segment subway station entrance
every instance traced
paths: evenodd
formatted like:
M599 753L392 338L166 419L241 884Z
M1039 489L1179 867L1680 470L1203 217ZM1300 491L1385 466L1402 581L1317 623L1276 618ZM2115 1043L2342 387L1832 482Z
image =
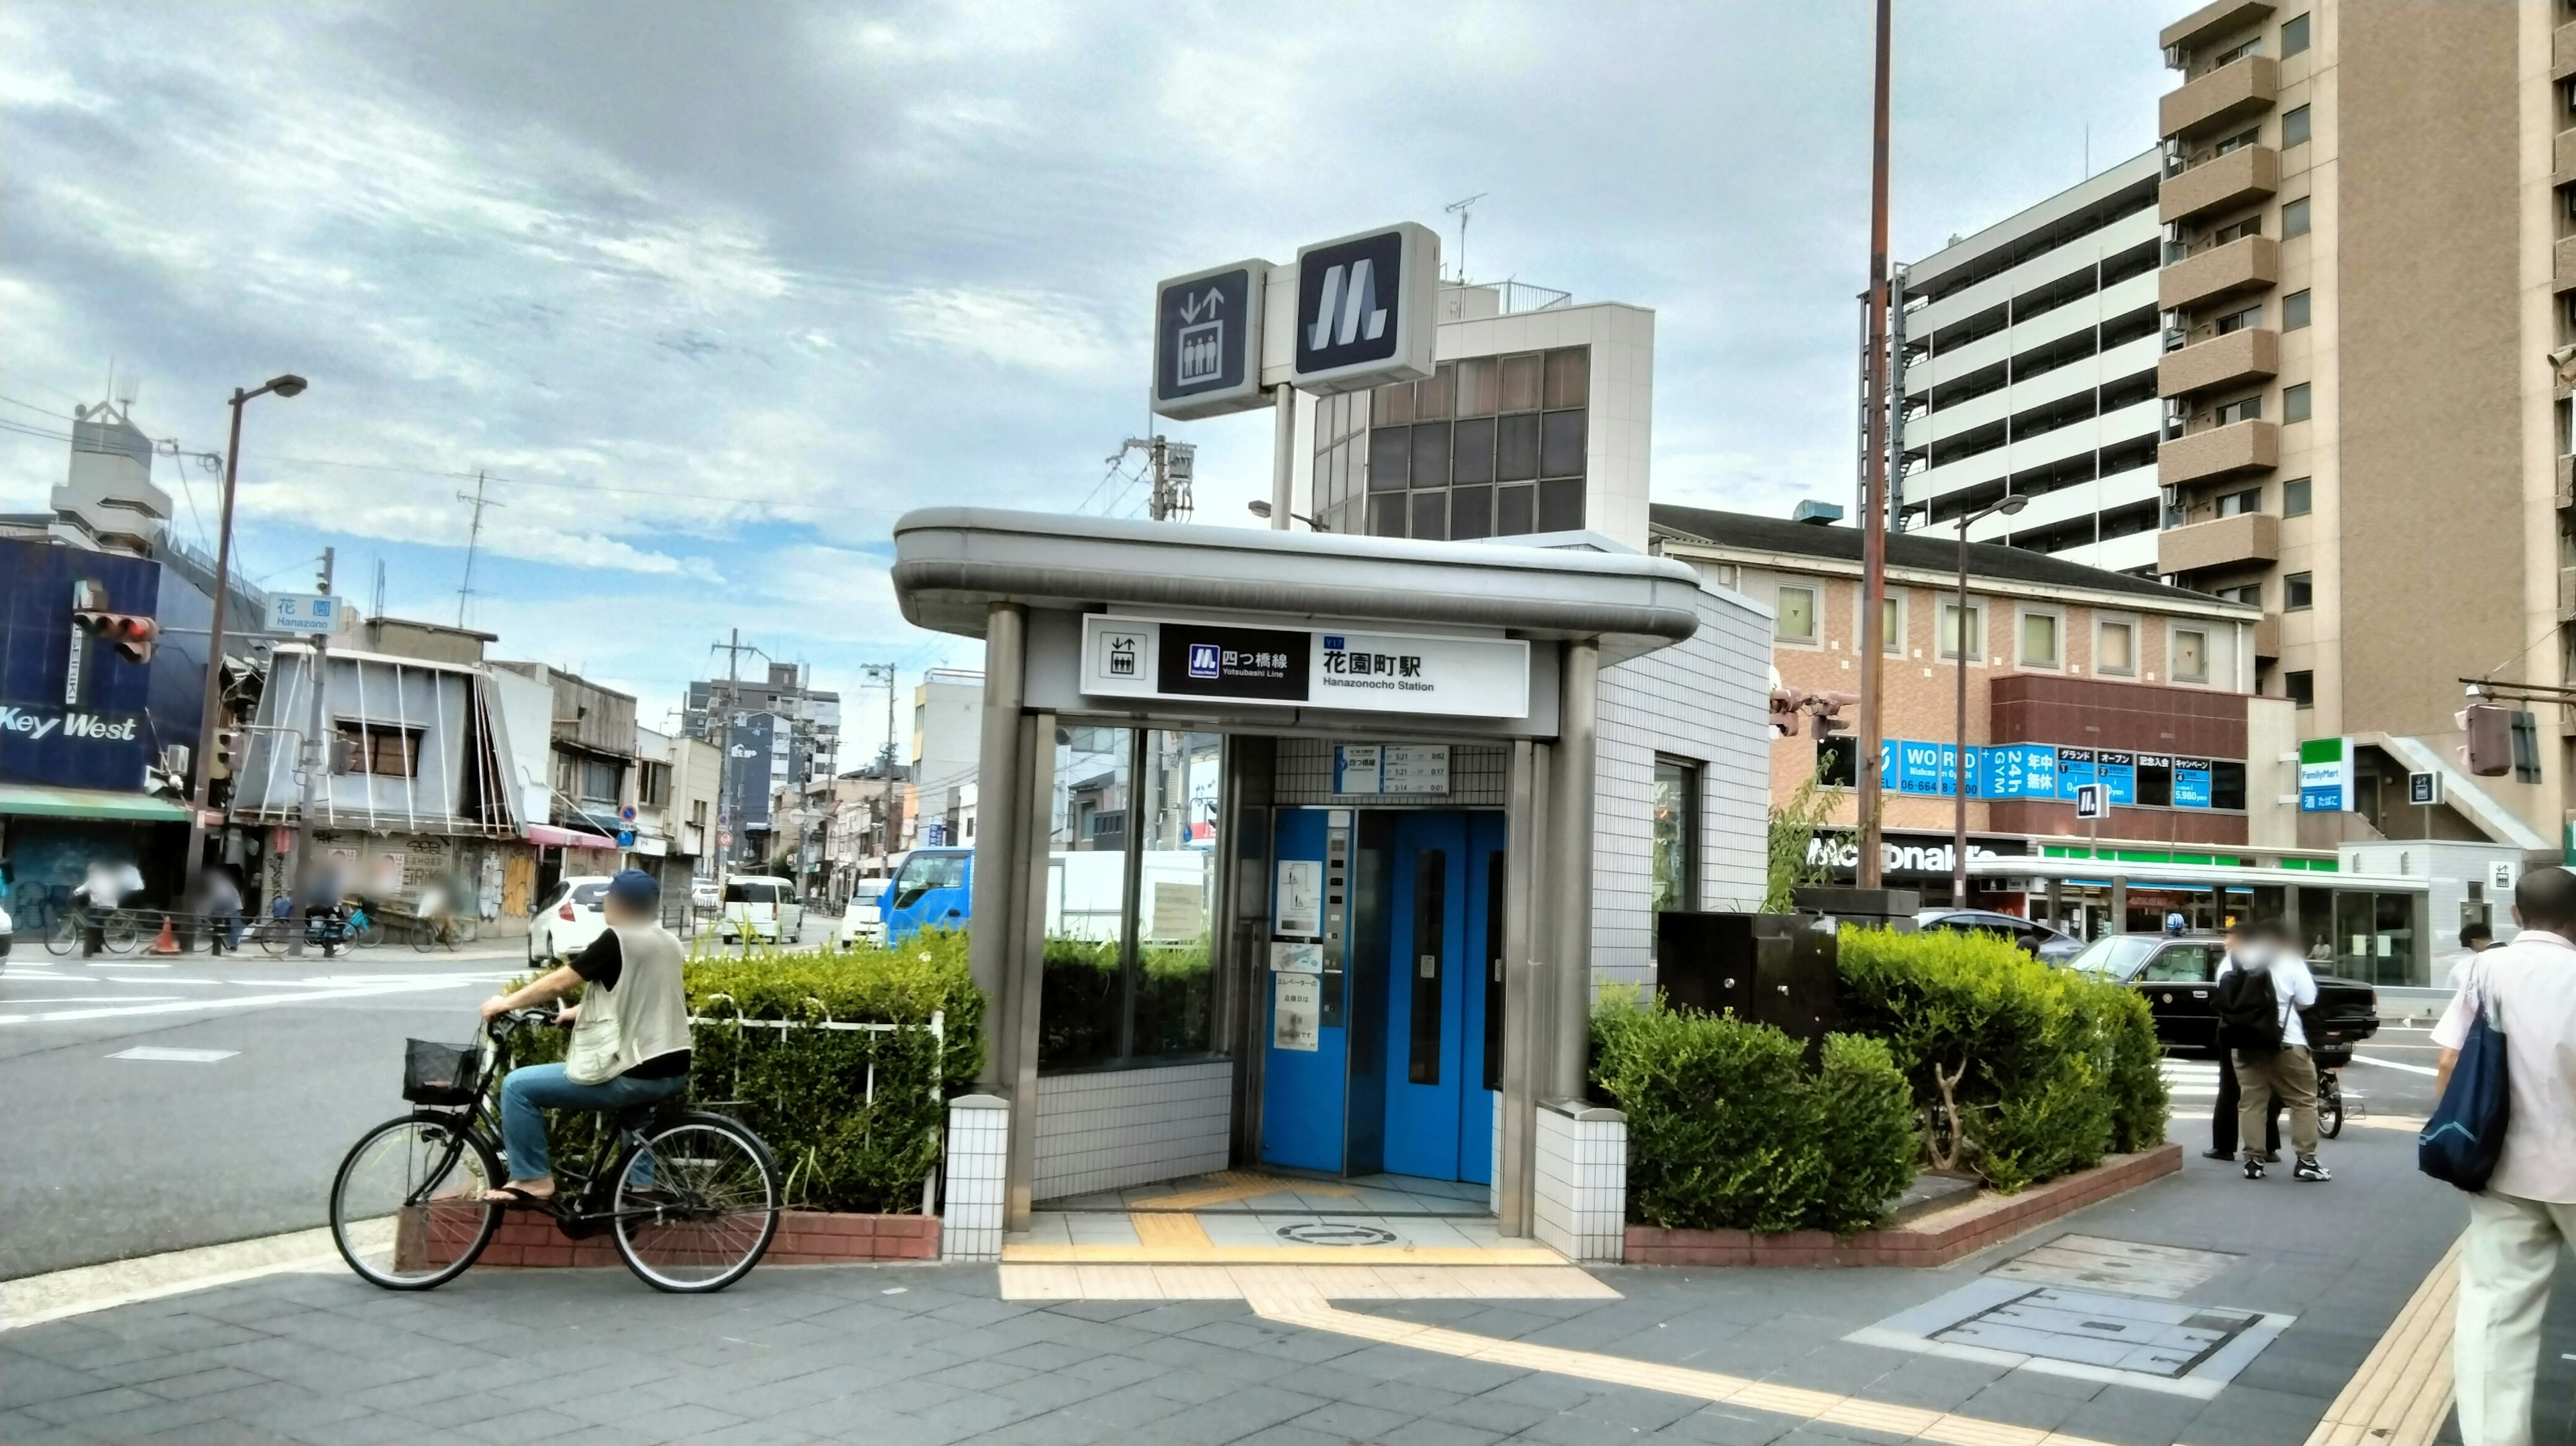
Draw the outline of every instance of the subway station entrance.
M1630 554L1197 527L970 509L926 509L898 521L893 582L908 619L986 643L969 951L987 1007L982 1095L1006 1122L1000 1228L1023 1231L1042 1202L1091 1201L1142 1211L1281 1193L1432 1195L1489 1218L1487 1233L1531 1235L1539 1111L1582 1096L1588 1041L1600 669L1688 640L1713 615L1747 639L1767 634L1768 619L1674 562ZM1765 677L1723 678L1725 706L1700 724L1758 737ZM1121 1215L1119 1242L1148 1233Z

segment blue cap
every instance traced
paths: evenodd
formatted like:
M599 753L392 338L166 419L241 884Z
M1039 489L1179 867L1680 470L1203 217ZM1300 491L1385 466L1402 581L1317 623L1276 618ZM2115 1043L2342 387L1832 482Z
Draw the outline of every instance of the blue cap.
M621 903L647 909L659 907L660 886L655 877L644 871L632 868L619 871L613 876L607 888L608 897Z

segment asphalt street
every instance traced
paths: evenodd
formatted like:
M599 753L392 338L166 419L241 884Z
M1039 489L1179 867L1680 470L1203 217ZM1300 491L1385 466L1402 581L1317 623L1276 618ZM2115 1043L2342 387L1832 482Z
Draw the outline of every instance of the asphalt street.
M476 1002L527 968L524 941L510 938L447 954L383 947L297 960L260 954L56 956L22 941L0 965L0 1093L11 1113L0 1143L0 1279L324 1225L329 1178L362 1129L406 1110L399 1094L404 1040L415 1037L462 1043L474 1037Z

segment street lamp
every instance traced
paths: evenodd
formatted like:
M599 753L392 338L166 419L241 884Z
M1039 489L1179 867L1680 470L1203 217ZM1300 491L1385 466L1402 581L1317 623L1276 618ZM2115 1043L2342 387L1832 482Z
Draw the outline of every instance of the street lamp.
M1268 499L1254 499L1247 502L1247 509L1257 517L1268 519L1274 515L1274 504ZM1330 528L1312 517L1292 512L1286 514L1290 519L1306 522L1314 532L1330 532Z
M291 399L306 390L307 380L296 374L281 374L254 390L235 389L231 398L230 439L225 455L213 600L202 702L200 733L192 759L189 837L184 863L184 894L192 895L202 873L206 812L210 794L210 751L218 727L229 586L229 566L243 407L248 400L270 393Z
M2016 515L2027 505L2027 495L2009 493L1997 502L1958 518L1958 549L1955 611L1956 709L1954 728L1954 767L1953 908L1966 909L1967 851L1966 802L1968 742L1966 737L1967 673L1969 651L1967 583L1968 527L1989 515Z

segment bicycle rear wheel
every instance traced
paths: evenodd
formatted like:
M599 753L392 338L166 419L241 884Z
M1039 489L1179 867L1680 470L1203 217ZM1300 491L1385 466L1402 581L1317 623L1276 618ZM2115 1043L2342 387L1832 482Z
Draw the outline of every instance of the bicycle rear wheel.
M136 949L141 939L140 929L134 914L120 911L109 917L104 929L104 945L110 953L130 953Z
M652 1131L622 1164L613 1198L614 1235L619 1253L634 1274L658 1290L681 1293L711 1293L733 1284L757 1264L776 1234L782 1185L767 1146L741 1124L720 1114L690 1113Z
M49 953L60 956L72 953L78 946L81 932L80 921L75 914L67 912L58 916L46 932L44 943Z
M271 918L259 922L254 931L259 945L265 954L275 956L283 954L289 942L292 922Z
M2329 1072L2324 1077L2317 1101L2318 1131L2323 1138L2332 1139L2338 1137L2344 1122L2344 1104L2338 1080Z
M502 1216L502 1207L484 1201L484 1194L501 1183L497 1158L483 1140L447 1116L425 1113L390 1120L366 1133L343 1160L331 1188L329 1217L335 1245L356 1274L387 1290L423 1290L445 1283L469 1268L488 1243Z
M406 933L411 947L420 952L429 952L438 947L440 942L438 924L432 919L414 919Z

